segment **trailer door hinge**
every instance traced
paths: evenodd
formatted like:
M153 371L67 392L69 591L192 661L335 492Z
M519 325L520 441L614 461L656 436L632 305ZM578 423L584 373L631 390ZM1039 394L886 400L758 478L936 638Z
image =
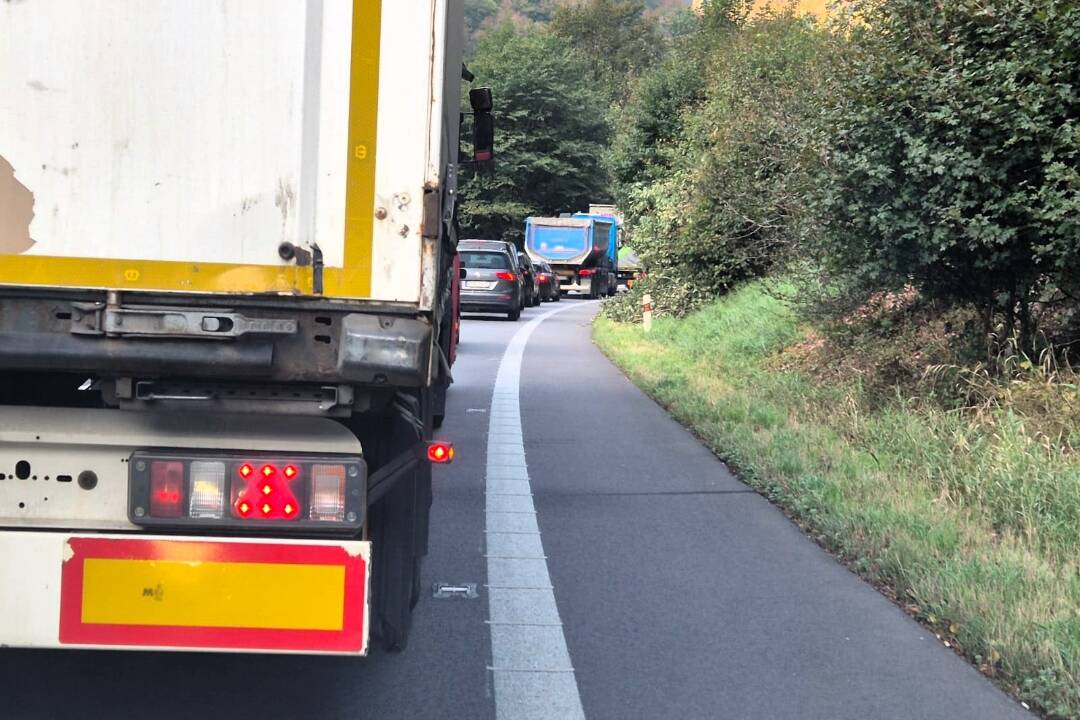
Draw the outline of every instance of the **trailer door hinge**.
M79 335L118 337L150 337L197 338L215 340L225 340L251 334L270 335L291 335L298 333L298 321L292 318L251 318L229 310L219 309L187 309L152 307L123 307L98 303L72 303L71 333Z

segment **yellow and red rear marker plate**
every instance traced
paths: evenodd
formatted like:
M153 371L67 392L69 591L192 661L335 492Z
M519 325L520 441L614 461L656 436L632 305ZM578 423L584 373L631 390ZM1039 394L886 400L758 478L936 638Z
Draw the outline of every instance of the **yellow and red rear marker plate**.
M343 546L155 539L116 539L77 537L69 539L70 557L63 563L61 583L60 644L70 645L124 646L346 653L361 653L365 646L365 598L368 568L362 555L348 552Z

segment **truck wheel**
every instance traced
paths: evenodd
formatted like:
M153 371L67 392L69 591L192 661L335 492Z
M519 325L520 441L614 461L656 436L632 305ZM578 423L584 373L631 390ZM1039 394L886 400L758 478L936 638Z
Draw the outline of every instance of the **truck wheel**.
M421 559L427 553L429 519L432 494L430 465L424 464L399 478L384 496L368 509L368 532L372 545L371 578L371 636L390 652L406 648L411 627L412 609L419 598ZM421 391L419 407L423 428L422 433L393 411L368 413L354 418L348 425L360 439L371 473L420 441L431 438L434 399L432 390Z
M443 378L439 378L436 385L433 388L433 427L437 429L442 427L445 417L445 410L448 387L445 383Z
M417 513L417 485L415 476L401 478L392 490L369 510L370 535L372 542L372 632L386 650L393 652L403 650L407 645L416 593L419 583L420 558L416 556L414 523Z

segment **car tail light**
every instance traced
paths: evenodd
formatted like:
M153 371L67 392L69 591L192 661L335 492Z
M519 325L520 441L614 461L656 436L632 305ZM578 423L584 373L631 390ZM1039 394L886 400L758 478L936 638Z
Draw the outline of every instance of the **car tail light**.
M264 529L359 530L367 498L367 475L365 462L360 457L342 456L233 454L157 453L138 451L130 457L129 498L129 515L133 523L143 526L238 526L253 530Z
M593 269L583 269L579 271L579 275L583 277L587 277L596 273Z
M444 464L452 462L456 453L452 443L438 441L429 443L427 451L428 460L434 463Z
M515 274L511 272L504 271L500 271L496 273L496 277L501 280L510 281L514 281L517 279Z

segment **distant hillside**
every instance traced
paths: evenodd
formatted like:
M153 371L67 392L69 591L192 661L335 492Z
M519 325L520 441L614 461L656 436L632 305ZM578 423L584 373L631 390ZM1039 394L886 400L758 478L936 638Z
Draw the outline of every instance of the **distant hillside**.
M466 23L471 45L477 34L485 28L501 22L510 21L520 25L532 22L545 23L549 21L556 6L563 3L572 3L579 0L465 0ZM658 15L665 15L690 7L692 0L645 0L645 5Z

